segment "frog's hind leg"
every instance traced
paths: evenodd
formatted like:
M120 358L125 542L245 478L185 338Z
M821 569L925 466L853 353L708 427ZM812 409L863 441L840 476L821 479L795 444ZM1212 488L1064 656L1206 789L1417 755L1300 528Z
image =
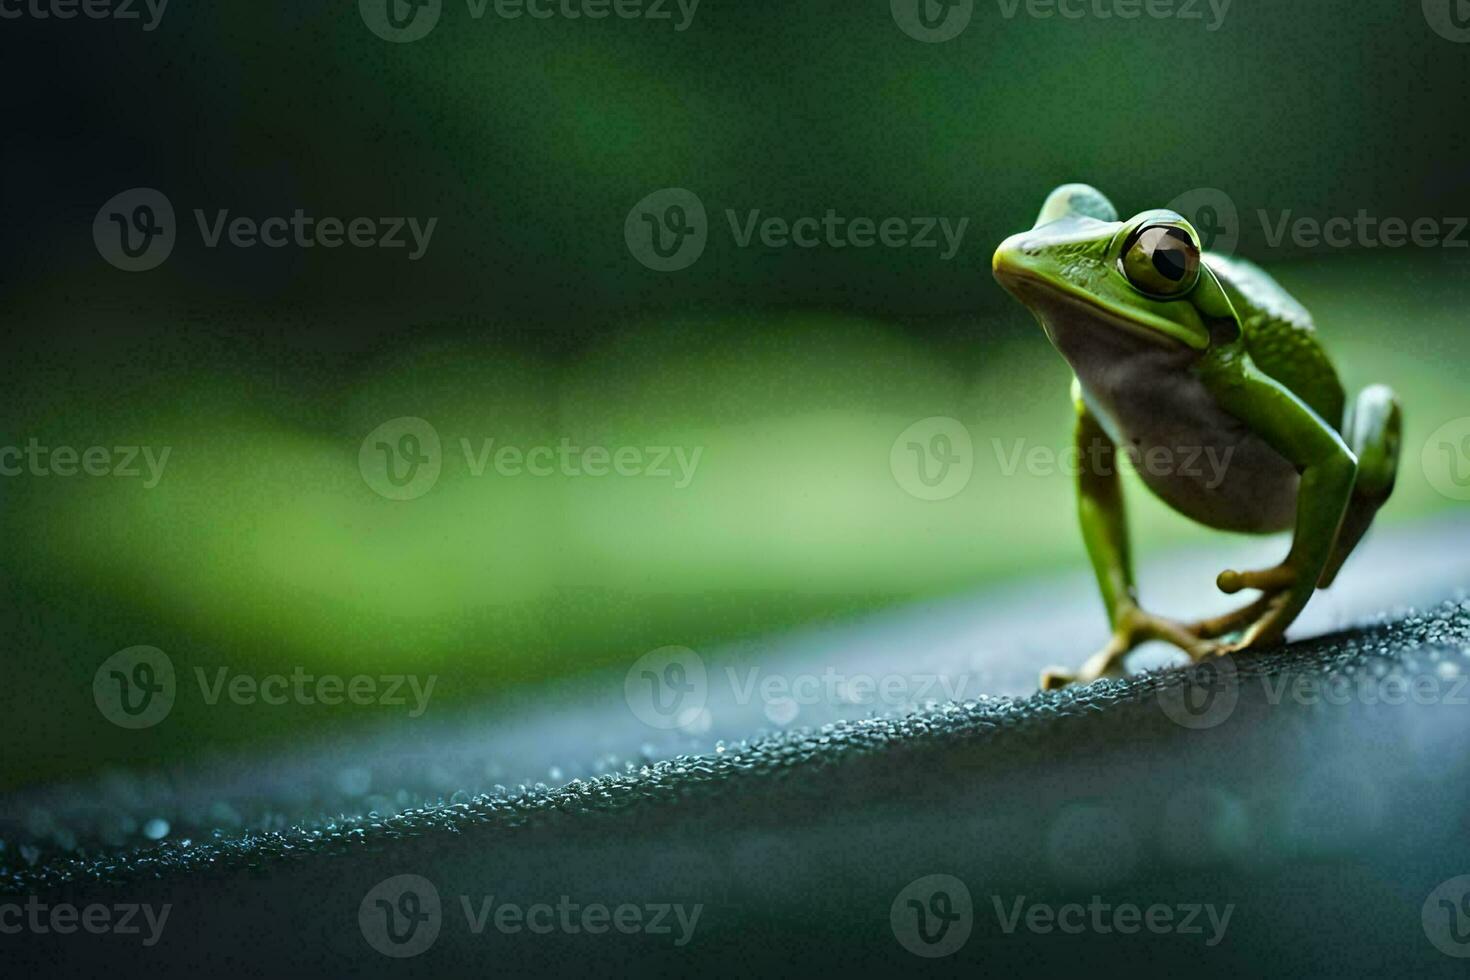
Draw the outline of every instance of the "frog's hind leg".
M1394 487L1401 442L1402 414L1400 403L1392 390L1382 385L1373 385L1361 391L1346 410L1342 432L1345 441L1358 459L1358 471L1354 487L1333 550L1318 582L1319 589L1330 586L1343 563L1365 534L1378 510L1387 500Z

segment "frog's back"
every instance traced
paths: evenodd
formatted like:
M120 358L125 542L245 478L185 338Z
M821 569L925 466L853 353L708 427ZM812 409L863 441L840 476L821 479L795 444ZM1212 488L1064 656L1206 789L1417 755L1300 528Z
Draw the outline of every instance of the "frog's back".
M1318 340L1312 319L1308 311L1267 273L1247 260L1207 255L1207 263L1220 281L1241 319L1244 339L1251 358L1260 369L1291 390L1334 428L1340 427L1346 395L1335 370Z

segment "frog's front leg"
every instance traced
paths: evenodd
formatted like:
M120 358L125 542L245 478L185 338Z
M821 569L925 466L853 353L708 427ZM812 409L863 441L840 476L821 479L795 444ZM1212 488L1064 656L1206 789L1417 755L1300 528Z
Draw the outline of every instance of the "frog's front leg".
M1087 682L1117 671L1127 653L1146 640L1164 640L1198 658L1214 651L1216 645L1182 624L1147 613L1138 604L1133 574L1126 517L1115 445L1082 399L1079 385L1074 381L1072 393L1076 412L1075 445L1078 458L1077 496L1080 523L1085 544L1105 605L1112 633L1109 643L1074 673L1054 667L1042 672L1041 688L1048 691L1075 682Z
M1224 571L1216 582L1228 594L1247 588L1262 590L1259 615L1246 626L1242 639L1226 648L1230 652L1278 641L1310 599L1332 558L1357 476L1359 463L1337 432L1285 387L1247 363L1241 366L1241 374L1217 394L1223 406L1252 429L1300 470L1296 519L1291 549L1282 563L1272 568L1250 572Z

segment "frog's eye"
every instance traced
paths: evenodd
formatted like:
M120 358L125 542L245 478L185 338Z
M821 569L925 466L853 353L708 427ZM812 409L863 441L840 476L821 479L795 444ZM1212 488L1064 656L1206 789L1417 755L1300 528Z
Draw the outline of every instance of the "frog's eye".
M1125 244L1119 260L1120 269L1133 286L1146 294L1167 298L1177 297L1190 291L1198 281L1200 266L1200 249L1188 230L1177 225L1158 224L1143 226L1132 233Z

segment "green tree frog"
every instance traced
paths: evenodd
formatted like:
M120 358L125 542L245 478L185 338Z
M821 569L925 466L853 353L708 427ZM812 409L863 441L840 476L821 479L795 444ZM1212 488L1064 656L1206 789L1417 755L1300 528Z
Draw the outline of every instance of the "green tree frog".
M1203 254L1196 231L1184 217L1170 210L1149 210L1123 222L1108 199L1091 186L1070 183L1050 193L1033 228L1005 239L993 256L996 279L1033 313L1047 336L1072 369L1079 471L1076 488L1082 535L1111 624L1111 640L1075 673L1054 667L1041 676L1045 690L1121 672L1123 657L1141 642L1159 639L1197 659L1277 643L1317 589L1327 587L1391 493L1396 473L1402 424L1400 404L1390 388L1374 384L1349 403L1307 311L1270 276L1245 260ZM1260 571L1222 571L1216 583L1225 594L1258 589L1260 597L1233 612L1195 622L1178 622L1143 610L1137 598L1116 456L1127 454L1143 483L1174 510L1211 528L1244 533L1293 532L1289 552L1280 564ZM1228 461L1222 473L1181 464L1204 453Z

